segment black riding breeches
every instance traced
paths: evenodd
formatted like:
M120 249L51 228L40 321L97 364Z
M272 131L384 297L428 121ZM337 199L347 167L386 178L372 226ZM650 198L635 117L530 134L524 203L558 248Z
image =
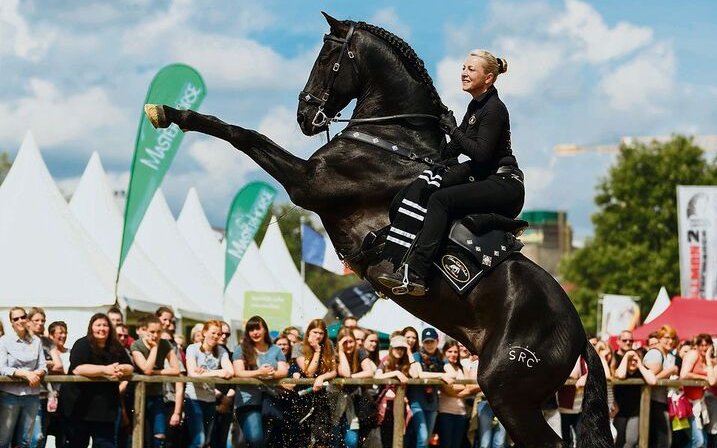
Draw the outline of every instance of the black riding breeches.
M447 228L452 220L461 218L469 214L486 213L496 213L512 218L517 217L523 206L525 193L522 181L508 174L493 174L483 180L446 187L435 191L429 198L424 223L407 261L408 265L420 276L425 278L447 232Z

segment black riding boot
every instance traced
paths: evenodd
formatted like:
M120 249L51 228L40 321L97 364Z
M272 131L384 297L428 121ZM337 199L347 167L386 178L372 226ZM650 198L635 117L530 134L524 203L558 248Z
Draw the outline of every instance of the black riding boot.
M379 282L383 285L391 289L392 293L396 295L403 295L407 294L419 297L425 295L427 290L425 280L421 277L407 264L402 264L393 274L384 274L378 277Z

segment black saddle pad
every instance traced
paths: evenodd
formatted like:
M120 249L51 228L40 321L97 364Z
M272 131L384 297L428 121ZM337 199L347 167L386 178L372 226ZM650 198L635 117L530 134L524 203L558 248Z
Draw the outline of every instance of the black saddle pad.
M438 270L458 294L464 295L472 289L486 273L494 268L514 252L519 252L524 245L516 237L512 231L500 230L491 230L478 234L467 227L461 219L453 222L447 240L434 263Z

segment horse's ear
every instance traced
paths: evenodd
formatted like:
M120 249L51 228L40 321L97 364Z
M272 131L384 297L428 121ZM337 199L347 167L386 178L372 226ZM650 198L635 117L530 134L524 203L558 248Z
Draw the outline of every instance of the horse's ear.
M322 14L325 18L327 22L330 26L332 32L341 31L346 31L346 27L344 23L334 18L325 12L321 11Z

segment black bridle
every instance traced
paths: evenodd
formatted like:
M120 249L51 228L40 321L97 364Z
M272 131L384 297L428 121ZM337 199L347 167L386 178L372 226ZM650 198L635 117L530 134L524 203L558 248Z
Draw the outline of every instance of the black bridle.
M333 89L334 84L341 68L341 63L345 53L350 60L355 60L355 54L349 47L355 28L353 22L350 26L345 38L341 38L330 34L324 36L324 42L329 41L340 43L342 45L337 60L333 66L326 86L319 97L309 92L302 90L299 95L299 101L303 101L311 105L317 105L317 111L312 121L312 125L316 127L326 126L327 138L329 137L329 125L333 122L360 123L379 123L391 120L407 118L421 118L439 120L438 116L427 114L401 114L386 116L363 118L339 119L340 113L333 117L328 117L324 111Z

